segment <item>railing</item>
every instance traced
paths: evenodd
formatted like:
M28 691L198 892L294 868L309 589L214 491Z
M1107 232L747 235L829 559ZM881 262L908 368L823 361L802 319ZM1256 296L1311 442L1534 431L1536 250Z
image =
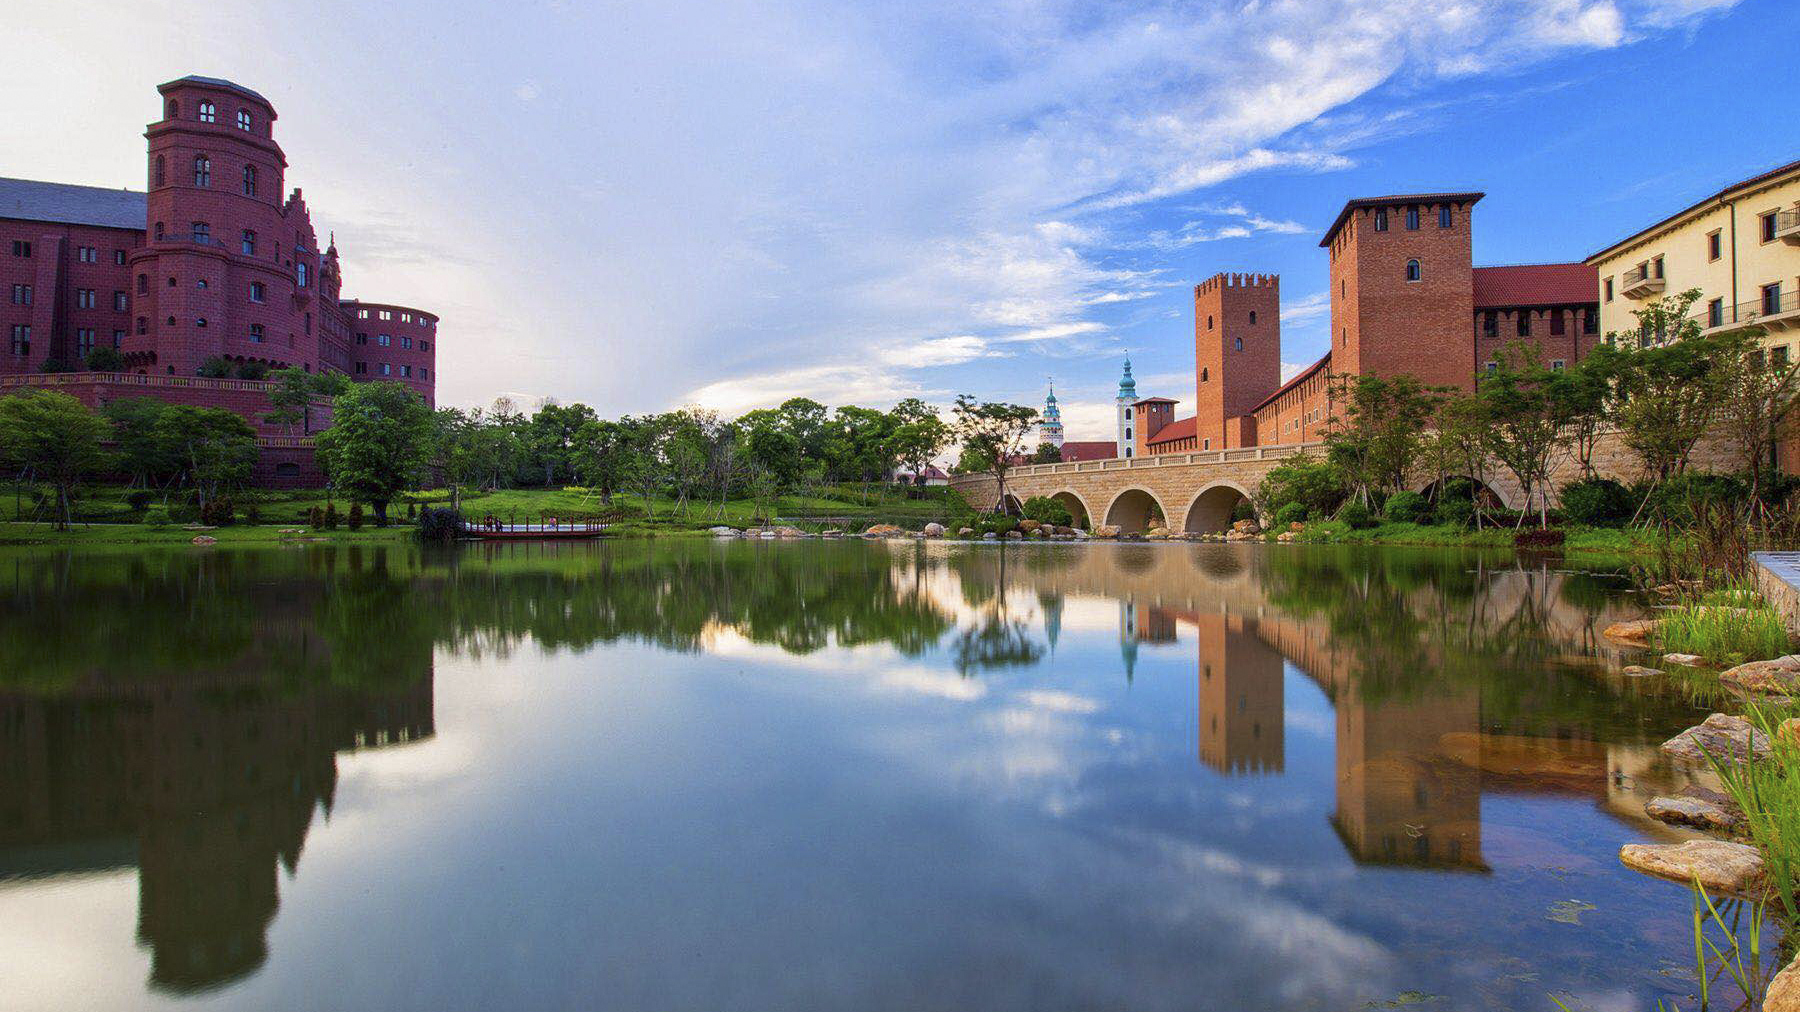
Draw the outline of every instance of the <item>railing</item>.
M1775 237L1790 243L1800 243L1800 210L1777 211L1775 225Z
M1775 300L1760 298L1719 308L1718 322L1713 322L1713 312L1711 308L1690 315L1687 320L1697 323L1702 330L1729 327L1747 326L1800 311L1800 290L1780 294Z
M1194 451L1127 458L1110 458L1101 460L1019 466L1009 471L1009 476L1020 477L1113 470L1124 470L1190 464L1219 464L1280 459L1323 446L1322 441L1203 451Z
M98 383L150 387L176 387L221 390L267 391L277 385L271 381L223 378L174 376L113 372L67 372L63 373L42 373L0 377L0 388L29 386L36 387L76 386Z
M313 437L307 436L257 436L256 445L266 448L311 448L315 445Z
M1661 291L1665 288L1665 281L1660 272L1648 266L1629 269L1623 274L1621 289L1623 295L1628 298L1638 298Z

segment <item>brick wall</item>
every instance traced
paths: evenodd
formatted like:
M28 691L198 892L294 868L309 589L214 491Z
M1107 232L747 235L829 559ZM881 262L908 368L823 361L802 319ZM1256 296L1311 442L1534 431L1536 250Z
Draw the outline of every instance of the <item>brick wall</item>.
M1229 420L1249 413L1280 386L1280 340L1279 277L1274 275L1220 273L1194 287L1196 369L1196 438L1200 449L1219 449L1231 445L1226 433Z

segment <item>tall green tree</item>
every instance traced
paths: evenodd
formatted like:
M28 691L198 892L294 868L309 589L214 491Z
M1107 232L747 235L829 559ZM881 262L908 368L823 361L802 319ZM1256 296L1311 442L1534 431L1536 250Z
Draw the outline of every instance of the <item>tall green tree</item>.
M279 425L299 425L306 434L312 432L312 408L316 401L328 401L344 391L350 381L340 373L314 373L298 368L286 368L269 373L265 378L276 385L267 392L272 410L263 416L266 422Z
M118 457L118 466L129 476L132 486L159 486L171 480L180 471L180 462L166 443L158 438L155 430L157 421L169 406L167 402L150 397L133 397L111 401L104 406L101 413L112 424L112 438Z
M636 459L629 428L622 423L596 418L583 424L575 436L575 458L578 474L583 484L598 490L603 503L610 505L616 492L631 483Z
M1774 442L1789 428L1800 391L1800 361L1774 360L1762 346L1763 328L1749 327L1719 335L1712 340L1714 367L1718 372L1717 429L1731 445L1750 480L1749 506L1753 510L1762 509L1763 484L1773 467Z
M464 489L481 481L495 470L495 429L484 416L480 407L468 412L452 407L436 409L433 420L431 464L441 474L451 493L451 510L460 511L460 503Z
M1495 459L1512 474L1524 495L1519 522L1521 526L1536 500L1541 525L1547 525L1552 465L1562 445L1560 433L1567 420L1564 400L1556 396L1555 374L1540 363L1536 347L1517 340L1496 353L1495 368L1480 378L1476 395L1482 404L1489 433L1488 446Z
M1007 492L1006 475L1022 459L1025 441L1038 421L1038 412L1031 407L999 402L979 402L969 395L959 395L954 406L954 432L963 449L960 461L970 471L985 471L994 475L998 486L998 501L1003 501Z
M1334 374L1327 385L1333 408L1325 437L1327 460L1339 467L1364 505L1370 505L1373 492L1403 489L1419 458L1426 428L1433 418L1445 391L1425 385L1409 374L1391 376Z
M81 480L105 466L108 458L100 443L110 432L108 423L71 396L56 391L26 390L0 398L0 461L51 485L56 495L55 514L57 528L66 530L70 523L72 490Z
M917 398L907 398L897 403L889 413L892 420L890 431L890 456L914 475L922 475L927 467L942 453L950 441L950 428L940 417L936 409Z
M157 418L153 433L171 459L179 462L180 477L193 487L201 510L225 492L248 483L257 455L256 432L240 415L225 409L170 404Z
M387 506L399 492L417 483L429 458L433 431L432 413L420 396L402 384L389 382L355 383L333 400L333 425L315 439L319 460L336 487L370 505L379 525L387 525Z
M1687 313L1701 293L1697 288L1653 301L1634 313L1640 322L1637 331L1609 334L1609 342L1624 349L1614 383L1612 420L1620 432L1621 440L1639 457L1647 471L1659 482L1685 470L1693 450L1713 422L1719 400L1722 370L1714 370L1716 343L1701 336L1699 323Z

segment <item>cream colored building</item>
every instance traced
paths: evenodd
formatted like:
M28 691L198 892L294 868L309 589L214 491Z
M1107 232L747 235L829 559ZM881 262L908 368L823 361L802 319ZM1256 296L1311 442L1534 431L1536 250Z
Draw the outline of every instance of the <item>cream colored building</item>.
M1634 331L1639 324L1631 312L1662 296L1697 288L1703 293L1690 311L1706 331L1755 322L1769 331L1764 343L1778 360L1800 355L1800 160L1741 181L1593 255L1585 261L1599 273L1602 334Z

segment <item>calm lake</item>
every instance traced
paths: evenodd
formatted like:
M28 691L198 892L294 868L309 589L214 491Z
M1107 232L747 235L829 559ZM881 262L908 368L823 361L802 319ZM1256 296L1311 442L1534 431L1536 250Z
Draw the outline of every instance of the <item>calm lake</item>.
M1287 546L664 542L439 549L367 547L0 554L0 1008L23 1009L1163 1010L1546 1009L1641 1010L1695 993L1687 891L1622 869L1620 844L1680 835L1644 818L1642 803L1683 783L1655 746L1709 711L1660 680L1627 680L1598 629L1643 607L1619 573L1456 552Z

